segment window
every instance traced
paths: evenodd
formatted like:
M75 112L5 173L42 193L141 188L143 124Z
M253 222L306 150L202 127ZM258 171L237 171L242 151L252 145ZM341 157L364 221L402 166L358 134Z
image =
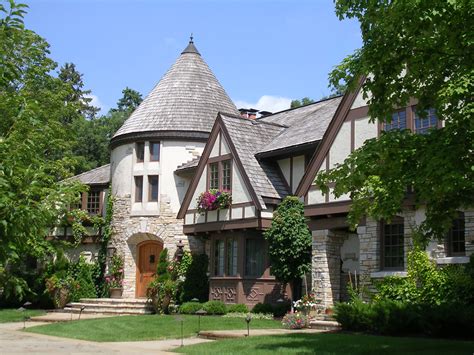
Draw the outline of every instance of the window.
M237 274L237 267L238 261L237 257L238 253L238 243L236 239L231 239L227 240L227 261L226 276L236 276Z
M426 117L424 118L419 117L417 113L415 108L413 108L414 116L414 129L415 133L424 134L428 133L429 130L437 127L438 123L438 119L436 113L434 109L430 109L426 111Z
M150 142L149 146L150 156L150 161L159 161L160 159L160 142Z
M143 176L136 176L134 177L135 183L135 202L142 202L143 198Z
M387 270L404 270L404 223L402 218L396 218L391 224L383 223L381 224L382 238L381 242L382 246L382 269Z
M464 214L460 213L458 217L453 222L452 228L448 232L446 240L446 254L448 257L455 256L465 256L465 227Z
M225 247L224 240L217 240L215 241L214 262L214 275L217 276L224 276L224 249Z
M136 161L139 162L143 162L144 160L144 143L142 142L138 143L136 143L136 148L135 146L136 152Z
M100 195L101 195L99 190L91 190L87 195L87 202L86 209L89 214L99 214L100 212L100 204L101 206L100 199Z
M211 163L209 166L209 189L219 189L219 173L218 169L219 169L218 163Z
M157 202L158 200L158 176L156 175L152 175L154 176L148 176L149 186L149 199L147 199L151 202Z
M230 191L231 189L231 163L230 159L222 162L222 190L225 191Z
M262 277L265 270L264 241L263 239L250 239L246 239L245 256L245 276Z
M398 130L402 130L407 128L406 110L405 109L394 112L392 115L392 119L391 122L384 122L383 126L383 130L385 131Z
M218 189L224 191L231 191L232 171L232 165L231 160L223 160L223 161L211 163L209 165L209 179L208 183L209 189Z

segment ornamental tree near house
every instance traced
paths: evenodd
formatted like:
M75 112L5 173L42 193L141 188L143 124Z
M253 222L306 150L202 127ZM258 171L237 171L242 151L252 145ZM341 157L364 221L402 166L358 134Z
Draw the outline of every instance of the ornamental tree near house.
M418 99L417 110L420 116L426 115L426 109L434 108L439 119L444 120L445 127L422 135L413 134L407 130L399 132L385 132L378 140L372 139L348 157L345 162L328 173L319 174L316 181L322 188L332 181L336 183L334 191L336 197L350 192L353 203L349 216L353 226L365 215L388 220L401 210L407 186L412 186L418 203L426 205L426 220L419 228L426 237L443 237L451 225L457 210L474 206L474 47L473 2L469 0L391 1L336 0L336 13L341 18L355 18L360 22L363 42L363 46L345 59L330 75L331 84L336 85L342 81L349 83L349 89L354 89L358 78L368 75L362 89L369 106L369 115L373 121L390 121L393 108L406 106L412 98Z
M275 211L271 226L264 234L269 244L269 253L272 273L278 280L284 284L289 284L292 288L293 297L298 294L298 287L304 274L310 270L311 262L311 252L312 238L304 216L304 207L303 203L299 201L297 197L291 196L285 198Z

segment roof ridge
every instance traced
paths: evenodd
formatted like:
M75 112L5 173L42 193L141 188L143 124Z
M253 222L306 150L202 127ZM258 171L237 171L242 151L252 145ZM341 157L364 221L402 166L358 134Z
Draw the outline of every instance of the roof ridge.
M259 125L263 124L280 127L283 128L289 128L290 126L285 125L272 122L259 121L255 119L251 119L232 114L228 114L223 112L219 112L221 115L229 118L242 120L250 123L254 125Z
M273 113L262 117L257 118L259 121L273 116L279 114L290 111L304 108L327 101L342 97L344 95L340 94L342 95L339 95L323 99L320 100L309 104L297 107L291 108Z

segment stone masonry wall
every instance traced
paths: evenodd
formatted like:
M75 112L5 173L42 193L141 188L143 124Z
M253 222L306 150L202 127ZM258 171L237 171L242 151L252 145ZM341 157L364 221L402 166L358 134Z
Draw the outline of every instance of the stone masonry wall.
M124 257L124 275L123 298L135 298L136 280L137 250L137 244L146 240L154 240L162 242L164 248L168 248L169 255L173 256L176 250L177 243L181 240L185 246L184 249L199 253L204 251L202 242L196 238L191 236L187 236L183 234L183 220L176 219L176 215L171 209L170 204L170 200L166 194L160 196L160 213L156 216L131 216L131 201L130 196L124 197L116 197L114 201L114 213L112 221L112 236L108 247L116 247L116 252Z

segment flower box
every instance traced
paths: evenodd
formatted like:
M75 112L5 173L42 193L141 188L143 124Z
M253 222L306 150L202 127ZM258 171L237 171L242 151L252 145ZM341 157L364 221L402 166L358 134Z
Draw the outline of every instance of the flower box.
M230 192L224 191L220 191L216 189L211 189L202 193L201 193L197 199L197 208L200 213L203 213L220 209L224 209L229 207L231 203L231 196Z

